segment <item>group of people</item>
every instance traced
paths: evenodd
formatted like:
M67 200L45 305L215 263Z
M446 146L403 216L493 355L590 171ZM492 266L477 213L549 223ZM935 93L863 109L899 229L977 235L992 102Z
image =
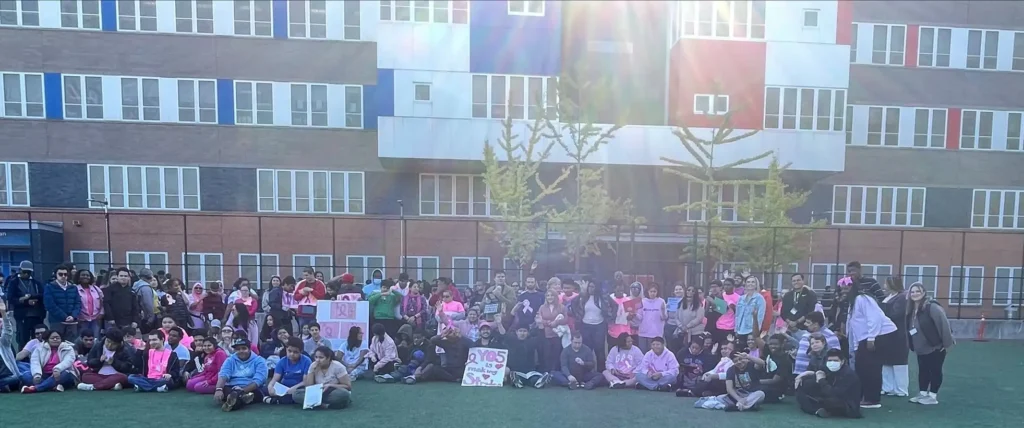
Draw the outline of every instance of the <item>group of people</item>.
M344 409L351 400L352 382L363 377L380 383L461 382L472 347L507 349L507 383L516 388L558 386L574 389L635 388L697 398L696 408L750 411L793 395L802 411L822 417L860 417L862 408L880 408L882 395L909 396L908 354L913 350L919 361L919 393L911 402L936 405L946 351L954 344L945 314L918 282L905 291L899 278L888 278L884 286L860 273L860 264L851 261L834 297L819 299L799 274L792 275L792 288L780 297L763 288L757 276L736 274L712 281L707 289L676 283L669 298L662 298L660 284L627 283L618 271L606 290L588 278L563 281L555 276L542 285L531 272L522 284L507 284L505 272L496 271L491 284L480 283L461 291L448 278L414 282L404 273L392 280L377 269L366 284L357 284L348 272L324 282L322 274L305 268L302 279L273 277L261 300L241 278L229 293L216 283L194 285L189 294L175 278L160 280L144 268L131 288L133 272L119 267L101 287L89 271L66 265L57 268L53 280L40 288L27 261L3 289L12 315L5 313L0 348L0 391L41 392L75 387L88 391L130 387L139 392L165 392L175 388L212 395L224 410L234 410L254 402ZM327 299L366 300L371 311L370 332L352 326L340 348L321 336L316 317L316 301ZM14 325L22 348L15 356Z

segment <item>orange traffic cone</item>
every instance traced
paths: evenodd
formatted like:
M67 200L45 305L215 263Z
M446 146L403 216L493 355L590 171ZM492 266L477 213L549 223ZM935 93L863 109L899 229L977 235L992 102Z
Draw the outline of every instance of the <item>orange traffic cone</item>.
M982 314L977 334L976 338L973 340L976 342L985 342L989 341L985 338L986 320L984 313Z

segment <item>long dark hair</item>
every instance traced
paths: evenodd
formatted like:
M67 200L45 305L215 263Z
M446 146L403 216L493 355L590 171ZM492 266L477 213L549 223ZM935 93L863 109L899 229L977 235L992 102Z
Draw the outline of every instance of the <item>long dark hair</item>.
M682 308L687 308L694 311L698 310L703 304L704 300L703 290L700 287L688 286L687 289L694 289L693 296L688 299L684 291L684 296L680 306Z
M358 326L352 326L349 331L347 340L346 349L350 351L357 349L362 346L362 341L358 337L362 329Z
M250 316L248 311L248 307L243 303L234 303L235 310L235 314L233 320L233 326L237 329L243 329L247 328L250 320Z
M259 338L261 342L265 342L277 339L276 338L276 334L280 326L276 326L277 320L274 316L268 313L264 318L264 322L260 330ZM273 326L269 325L268 321L273 319L275 323Z

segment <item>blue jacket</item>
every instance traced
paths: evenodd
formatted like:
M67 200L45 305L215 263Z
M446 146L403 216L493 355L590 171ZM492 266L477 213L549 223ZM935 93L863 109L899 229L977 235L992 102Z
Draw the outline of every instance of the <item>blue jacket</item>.
M233 354L225 360L218 375L219 378L226 378L225 386L230 387L244 387L252 383L262 387L266 383L268 370L265 359L253 351L248 360L242 361L237 354Z
M30 317L44 318L46 315L46 310L42 302L43 296L43 288L38 281L33 278L23 282L17 275L12 275L7 278L5 285L7 301L14 314L15 319L22 319ZM27 300L21 302L21 297L26 295L30 296L30 300L37 300L36 305L29 305Z
M64 322L66 318L70 316L77 322L81 308L81 299L77 287L69 282L66 289L54 282L47 283L44 289L44 305L48 313L48 320L51 325L58 324Z

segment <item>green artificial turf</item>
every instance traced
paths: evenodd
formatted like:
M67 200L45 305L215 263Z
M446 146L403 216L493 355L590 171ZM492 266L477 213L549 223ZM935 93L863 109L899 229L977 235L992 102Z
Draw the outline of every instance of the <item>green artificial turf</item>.
M16 428L65 423L78 428L105 428L130 422L158 422L179 426L279 428L350 425L356 427L476 428L504 426L519 427L650 427L695 426L722 428L737 427L821 428L823 421L800 412L791 396L782 404L766 406L757 413L728 413L693 408L694 399L675 398L673 394L626 390L571 391L554 387L542 390L502 388L463 388L455 384L381 385L363 379L354 385L354 404L346 410L304 411L292 406L255 405L234 413L223 413L210 397L179 391L164 394L123 391L46 393L34 395L0 394L0 428ZM945 381L938 406L929 407L908 403L905 398L883 398L883 409L865 411L864 420L830 420L829 426L884 427L1000 427L1021 426L1024 413L1021 382L1024 378L1024 345L1018 342L963 343L951 350L945 368ZM916 394L916 368L911 355L911 392Z

